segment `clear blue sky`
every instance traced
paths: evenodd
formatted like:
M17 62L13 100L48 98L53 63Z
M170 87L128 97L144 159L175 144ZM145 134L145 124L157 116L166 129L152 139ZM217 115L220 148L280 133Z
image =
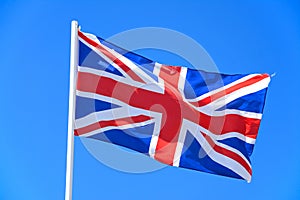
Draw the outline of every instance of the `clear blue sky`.
M243 181L187 170L170 167L154 172L145 174L129 174L110 169L96 160L85 148L78 137L75 141L74 199L218 199L300 199L300 154L299 105L300 43L300 4L295 1L247 1L243 3L232 1L215 2L211 1L200 2L186 0L181 2L174 1L164 2L156 1L123 3L111 1L97 1L87 3L71 1L62 3L57 2L27 1L0 1L0 59L0 93L0 199L51 200L64 198L65 170L67 131L70 23L72 19L78 19L83 31L91 31L105 38L132 28L151 26L169 28L183 33L191 37L204 47L213 59L221 72L227 73L276 72L268 91L264 114L254 152L251 158L253 166L253 178L250 184ZM181 65L168 58L157 55L161 62ZM155 55L151 54L151 59L155 60Z

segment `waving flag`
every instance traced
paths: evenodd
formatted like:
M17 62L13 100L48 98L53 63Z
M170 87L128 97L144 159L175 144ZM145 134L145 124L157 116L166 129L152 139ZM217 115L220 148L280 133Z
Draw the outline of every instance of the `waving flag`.
M252 170L249 158L253 150L262 115L266 93L270 78L268 74L242 74L230 75L201 71L184 67L163 65L131 52L127 51L91 34L78 31L79 43L79 63L77 75L75 114L75 128L73 133L77 136L91 138L108 142L126 147L145 154L163 163L174 166L192 169L220 175L244 179L250 182L252 174Z

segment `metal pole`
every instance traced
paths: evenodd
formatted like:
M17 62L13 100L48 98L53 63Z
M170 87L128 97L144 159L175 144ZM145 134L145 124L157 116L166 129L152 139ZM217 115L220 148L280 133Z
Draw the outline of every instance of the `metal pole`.
M78 65L78 22L76 21L72 21L71 26L71 37L70 58L70 73L69 94L69 103L68 124L68 134L67 153L66 174L65 200L72 200L72 189L73 169L74 147L74 132L73 134L74 127L74 123L75 101L75 95L76 73L76 69Z

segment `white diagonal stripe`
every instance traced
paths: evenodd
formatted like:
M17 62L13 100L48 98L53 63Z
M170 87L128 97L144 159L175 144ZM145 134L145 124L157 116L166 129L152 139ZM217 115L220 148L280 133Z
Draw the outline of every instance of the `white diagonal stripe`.
M86 42L85 40L80 37L79 36L79 40L84 43L84 44L90 48L95 52L107 62L114 67L120 71L126 78L131 79L131 77L121 68L111 60L95 47Z
M134 63L130 60L124 56L120 54L114 50L109 48L101 43L95 35L87 33L85 33L81 32L84 34L89 38L95 42L110 53L121 61L128 67L132 70L132 72L139 76L139 77L147 83L155 83L156 81L150 76L141 69ZM123 71L124 70L121 70L125 73L127 73ZM97 48L96 51L98 51Z
M210 158L216 162L230 169L242 177L246 180L249 181L251 180L251 176L245 168L238 162L230 158L223 154L221 154L215 151L200 132L200 131L204 130L203 128L196 124L189 121L187 121L188 125L194 128L190 129L189 129L192 134ZM221 144L223 143L218 142L212 138L214 141L216 145L221 146L221 147L234 152L241 156L246 163L251 167L251 166L248 160L244 157L242 153L235 149L227 145ZM204 131L203 132L206 134Z
M237 99L241 97L249 94L254 93L263 89L267 87L270 81L270 77L267 77L255 83L245 87L243 87L237 90L218 99L206 105L205 107L211 107L216 110Z
M215 94L222 91L227 89L233 86L248 80L260 74L251 74L249 75L248 75L237 80L224 86L219 88L212 91L210 91L196 98L192 99L186 99L190 102L196 102L206 98Z

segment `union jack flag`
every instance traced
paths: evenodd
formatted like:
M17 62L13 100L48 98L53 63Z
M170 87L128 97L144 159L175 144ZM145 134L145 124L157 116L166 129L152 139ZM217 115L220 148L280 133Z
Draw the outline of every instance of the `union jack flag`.
M75 128L73 133L77 136L91 138L108 142L126 147L145 154L165 164L231 177L243 179L251 181L252 171L249 157L252 153L261 120L265 97L270 78L268 74L243 74L229 75L217 73L212 73L183 67L163 65L129 51L125 50L94 35L78 31L79 47L79 65L77 71L76 100L75 109Z

